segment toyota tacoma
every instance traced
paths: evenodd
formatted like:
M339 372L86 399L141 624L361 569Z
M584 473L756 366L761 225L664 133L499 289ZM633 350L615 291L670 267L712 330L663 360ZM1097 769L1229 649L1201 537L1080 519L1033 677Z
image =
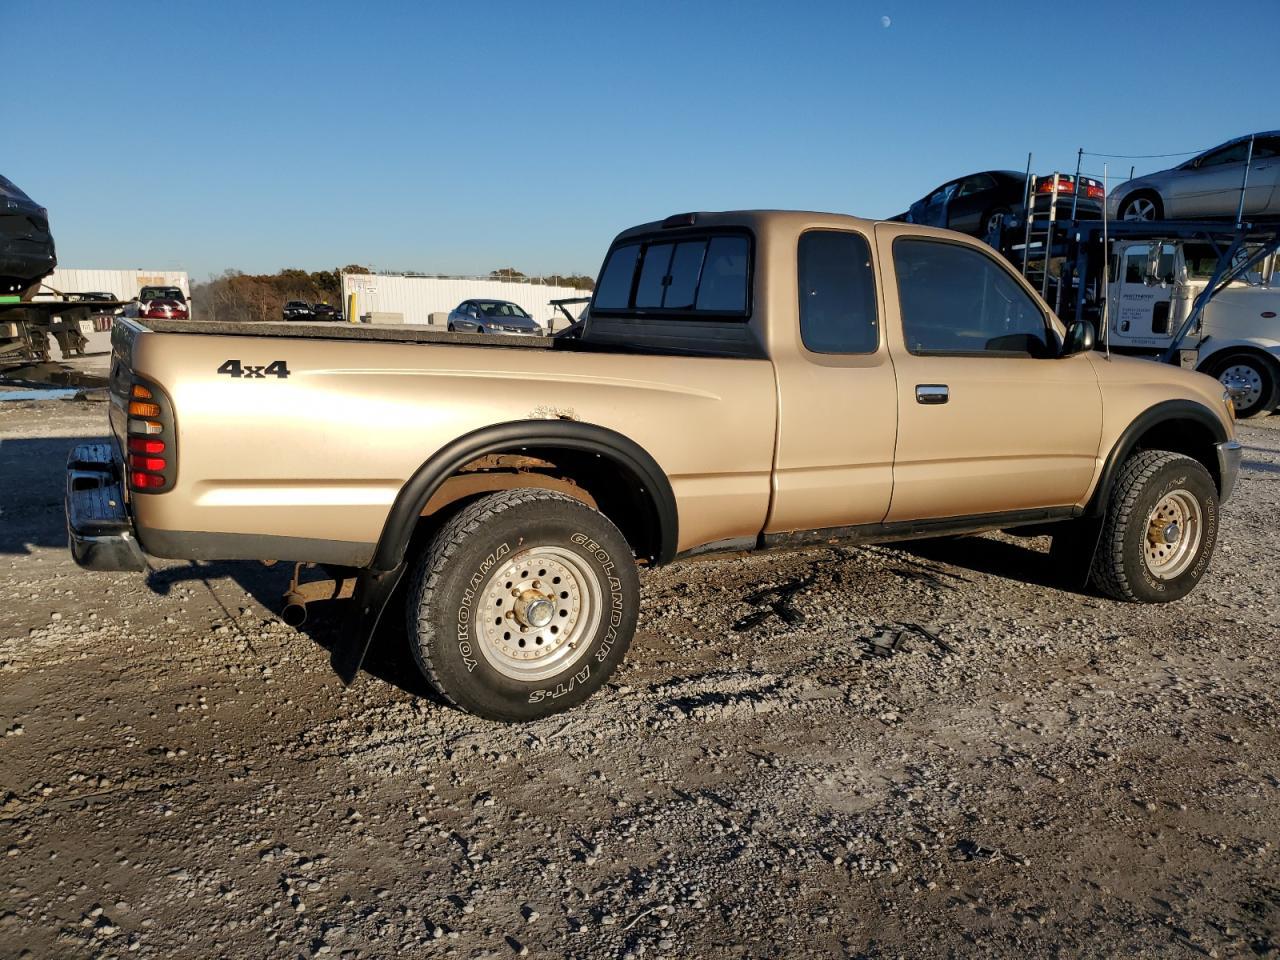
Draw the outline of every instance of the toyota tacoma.
M414 660L445 700L485 717L508 721L536 718L580 703L601 686L627 652L640 606L638 568L700 553L888 541L1010 528L1049 534L1063 572L1120 601L1163 602L1184 597L1205 574L1240 461L1231 404L1219 383L1201 373L1093 352L1091 325L1064 327L1022 278L980 241L940 229L820 213L757 211L683 214L623 231L608 249L585 322L561 337L498 338L396 326L122 320L114 326L109 443L79 446L69 456L66 503L72 555L91 570L143 570L148 558L283 560L321 564L352 591L351 620L334 658L345 681L355 677L383 610L402 603Z

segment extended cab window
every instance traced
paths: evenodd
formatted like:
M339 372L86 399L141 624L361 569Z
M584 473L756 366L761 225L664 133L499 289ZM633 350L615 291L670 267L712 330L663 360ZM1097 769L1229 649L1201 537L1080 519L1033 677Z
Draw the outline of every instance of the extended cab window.
M879 345L874 278L870 249L865 238L853 232L815 230L801 234L798 247L799 318L802 340L808 350L819 353L873 353Z
M948 354L971 355L989 353L1020 356L1045 357L1056 356L1056 340L1050 337L1043 312L1009 272L977 250L948 242L902 238L894 242L893 251L904 336L909 351L916 354Z
M684 316L712 315L745 318L749 307L750 239L741 233L709 236L654 237L621 244L611 251L601 273L591 310L593 314L679 315Z

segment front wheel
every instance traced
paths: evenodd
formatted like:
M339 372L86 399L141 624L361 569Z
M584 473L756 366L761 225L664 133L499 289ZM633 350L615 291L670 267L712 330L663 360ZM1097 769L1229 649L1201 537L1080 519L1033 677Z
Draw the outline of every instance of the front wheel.
M1091 581L1098 589L1116 599L1150 603L1176 601L1190 592L1201 580L1212 556L1218 528L1218 497L1214 481L1202 464L1186 456L1168 451L1152 450L1135 453L1123 464L1110 495L1102 530L1092 564Z
M537 719L582 703L606 681L625 655L636 627L640 586L631 550L619 531L607 518L576 499L544 489L519 488L483 497L464 508L441 529L415 569L407 611L410 646L423 675L447 701L481 717L508 722Z
M1226 357L1212 367L1217 378L1227 390L1230 396L1238 419L1248 419L1268 415L1280 401L1280 386L1271 365L1257 356L1249 353L1238 353Z

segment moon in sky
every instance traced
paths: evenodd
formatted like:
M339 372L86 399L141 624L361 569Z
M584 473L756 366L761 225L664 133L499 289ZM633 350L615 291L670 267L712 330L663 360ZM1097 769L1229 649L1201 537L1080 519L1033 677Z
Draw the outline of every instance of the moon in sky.
M886 15L879 18L883 28L889 28L892 22L889 16Z

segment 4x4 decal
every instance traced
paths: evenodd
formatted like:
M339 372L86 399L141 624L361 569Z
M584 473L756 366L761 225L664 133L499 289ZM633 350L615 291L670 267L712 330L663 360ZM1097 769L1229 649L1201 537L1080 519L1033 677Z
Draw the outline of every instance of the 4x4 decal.
M289 377L290 373L286 361L277 360L265 365L245 365L239 360L230 359L226 361L216 369L216 373L223 374L236 378L254 379L272 376L282 379Z

